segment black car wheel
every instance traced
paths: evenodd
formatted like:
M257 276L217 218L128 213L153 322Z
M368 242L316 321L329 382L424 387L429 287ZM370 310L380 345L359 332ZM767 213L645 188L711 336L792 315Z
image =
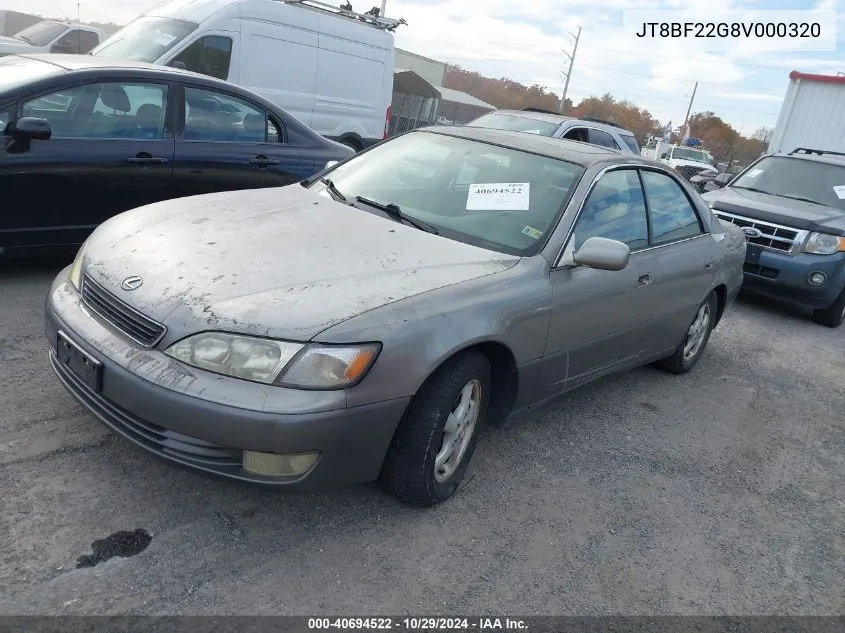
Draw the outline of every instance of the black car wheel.
M405 503L425 507L434 505L451 497L461 482L478 440L480 429L484 422L490 397L491 369L487 358L480 352L472 350L453 358L436 371L414 398L400 423L389 448L379 479L383 487Z

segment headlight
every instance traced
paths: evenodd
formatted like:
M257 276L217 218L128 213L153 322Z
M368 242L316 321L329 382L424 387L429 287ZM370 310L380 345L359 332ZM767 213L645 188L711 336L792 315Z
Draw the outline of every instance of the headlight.
M82 270L82 264L87 243L87 240L79 249L72 265L69 275L69 280L78 292L80 289L80 282Z
M845 251L845 238L828 234L813 232L809 236L803 247L803 251L807 253L826 255L833 254L840 251Z
M306 389L336 389L348 387L360 381L371 367L380 349L380 344L340 345L305 344L215 332L208 332L191 336L176 343L166 350L166 354L186 364L213 372L266 384L274 384Z

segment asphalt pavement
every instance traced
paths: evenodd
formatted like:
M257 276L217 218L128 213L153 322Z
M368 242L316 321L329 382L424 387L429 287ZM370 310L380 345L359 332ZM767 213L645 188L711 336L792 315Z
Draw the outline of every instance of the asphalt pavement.
M49 369L42 325L43 302L52 277L66 261L0 263L0 614L384 614L627 614L841 614L845 612L845 332L815 325L801 314L766 302L740 300L716 331L697 369L679 378L648 367L605 379L564 397L513 427L485 430L463 486L451 500L430 510L403 506L371 484L305 496L253 489L187 472L164 463L108 432L64 391Z

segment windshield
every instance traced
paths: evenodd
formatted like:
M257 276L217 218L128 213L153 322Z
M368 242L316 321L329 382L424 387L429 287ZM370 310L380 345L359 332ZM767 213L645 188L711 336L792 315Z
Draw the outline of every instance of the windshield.
M66 25L50 21L45 20L32 25L15 34L13 37L23 41L34 46L44 46L52 41L67 29Z
M31 82L65 72L61 67L37 60L16 56L5 56L0 59L0 95L25 85ZM1 95L0 100L5 100Z
M557 223L560 213L584 171L580 165L475 141L424 131L414 131L391 140L341 165L326 176L334 183L335 192L328 191L326 185L318 181L309 186L324 195L330 196L339 192L350 201L359 196L383 204L394 203L405 215L434 227L441 236L473 245L513 255L530 256L538 253ZM360 203L360 208L380 214L375 208Z
M812 200L818 204L845 211L845 163L839 165L797 158L771 156L762 159L729 186L733 188L742 189L753 189L777 196Z
M118 59L154 63L168 51L172 49L188 35L199 27L197 23L167 18L151 17L140 17L116 33L91 52L95 56L112 59Z
M672 158L706 163L709 164L710 162L709 156L705 152L684 148L674 148L672 154Z
M531 133L546 136L552 136L561 125L556 122L549 122L521 116L496 113L491 113L482 116L467 124L468 126Z

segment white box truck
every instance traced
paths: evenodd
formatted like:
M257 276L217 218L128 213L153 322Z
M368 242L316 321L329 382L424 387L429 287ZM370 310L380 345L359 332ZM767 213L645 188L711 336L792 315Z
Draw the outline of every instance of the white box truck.
M362 15L347 8L312 0L168 0L134 20L91 52L95 56L176 66L215 77L248 88L280 106L322 135L360 150L386 138L390 119L395 55L392 31L405 21L380 17L376 8Z
M830 152L845 152L845 76L809 74L794 71L789 74L790 82L768 148L768 153L783 152L791 152L798 148L806 148L823 150Z

